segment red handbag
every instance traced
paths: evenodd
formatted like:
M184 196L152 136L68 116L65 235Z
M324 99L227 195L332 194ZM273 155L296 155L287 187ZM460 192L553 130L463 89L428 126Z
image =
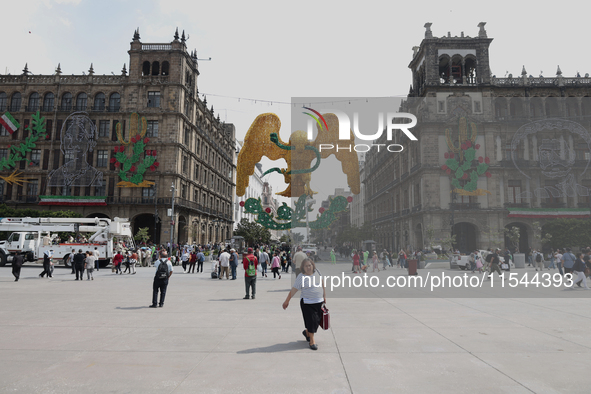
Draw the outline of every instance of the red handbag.
M321 308L322 312L322 316L320 321L320 325L323 330L328 330L330 327L330 316L329 311L325 304L323 304Z

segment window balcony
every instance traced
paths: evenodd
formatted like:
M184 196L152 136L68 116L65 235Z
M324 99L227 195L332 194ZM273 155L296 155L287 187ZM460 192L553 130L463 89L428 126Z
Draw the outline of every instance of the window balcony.
M475 203L469 202L471 203L450 203L449 205L451 210L475 210L480 209L480 203Z

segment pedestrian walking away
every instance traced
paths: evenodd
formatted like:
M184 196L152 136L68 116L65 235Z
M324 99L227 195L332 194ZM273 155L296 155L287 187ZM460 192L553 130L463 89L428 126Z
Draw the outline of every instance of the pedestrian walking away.
M153 282L153 291L151 308L162 307L164 303L170 276L173 274L173 266L168 258L168 254L164 248L160 253L160 258L155 261L155 276ZM157 304L158 298L158 292L160 292L160 302Z
M93 273L95 265L95 262L96 258L93 252L87 251L86 253L85 264L87 275L87 280L93 280Z
M273 274L273 277L275 280L276 276L277 274L278 276L278 278L281 279L281 275L279 272L280 262L280 258L278 255L277 251L275 251L273 255L272 263L271 266Z
M93 252L92 252L95 259L95 267L94 267L98 273L100 267L99 266L100 252L98 251L98 247L95 247Z
M22 254L18 253L14 256L14 257L12 261L12 273L15 278L15 282L19 280L20 276L21 269L24 262L24 258Z
M305 259L302 263L300 269L300 273L297 277L293 286L282 306L284 310L288 308L291 298L299 291L301 291L301 296L300 305L304 321L305 329L302 333L308 342L310 349L314 350L318 349L315 336L322 318L322 305L326 303L326 297L324 284L322 276L311 259Z
M253 254L253 249L248 247L247 253L243 259L243 267L245 271L245 286L246 294L244 299L249 299L250 297L251 287L252 289L252 299L255 299L256 291L256 280L257 272L258 260Z
M74 256L74 262L76 275L76 279L74 280L83 280L83 277L85 261L86 257L87 257L85 253L83 253L82 249L79 249L78 253Z

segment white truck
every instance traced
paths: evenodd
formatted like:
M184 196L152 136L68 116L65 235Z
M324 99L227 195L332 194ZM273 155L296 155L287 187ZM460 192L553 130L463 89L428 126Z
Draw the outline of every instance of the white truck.
M13 257L17 254L23 254L26 261L32 262L42 260L44 253L48 250L53 250L53 259L62 261L65 265L72 250L94 251L95 246L99 252L99 266L103 267L109 264L110 260L113 256L114 242L123 241L129 246L134 246L130 222L126 219L116 218L112 220L107 218L35 218L26 217L22 218L0 218L0 231L12 232L6 241L0 241L0 267L12 262ZM57 232L67 232L89 235L86 243L65 243L53 244L53 238L57 236Z

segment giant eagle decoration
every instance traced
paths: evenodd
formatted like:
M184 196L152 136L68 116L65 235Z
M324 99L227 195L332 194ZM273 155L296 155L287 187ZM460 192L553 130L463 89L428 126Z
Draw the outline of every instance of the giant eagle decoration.
M265 156L272 160L284 159L287 163L287 169L273 168L266 171L264 175L274 171L283 174L285 182L289 185L285 190L276 194L289 197L311 196L315 193L310 186L312 172L319 167L321 159L325 159L334 154L341 163L343 173L347 175L347 181L352 193L360 194L359 164L357 154L353 148L354 144L354 136L350 130L350 140L344 140L339 144L339 124L337 116L331 113L322 115L324 122L318 122L317 129L318 133L315 141L309 141L306 132L298 130L292 133L288 143L283 142L279 136L281 122L278 116L272 113L266 113L257 116L246 134L243 147L239 153L237 163L237 171L236 192L237 196L243 196L249 183L249 177L254 174L255 165ZM318 150L322 144L338 145L342 149Z

